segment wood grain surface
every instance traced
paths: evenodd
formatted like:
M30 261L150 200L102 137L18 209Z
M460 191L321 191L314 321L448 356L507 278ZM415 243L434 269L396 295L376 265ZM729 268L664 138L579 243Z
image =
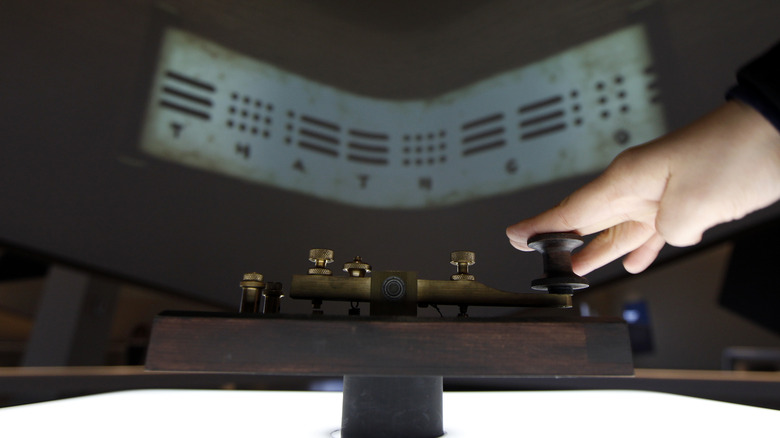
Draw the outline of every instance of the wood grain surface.
M620 320L585 318L557 319L426 319L422 318L249 316L234 314L197 313L166 313L156 317L146 363L147 370L295 375L481 376L548 376L633 375L633 366L626 324Z

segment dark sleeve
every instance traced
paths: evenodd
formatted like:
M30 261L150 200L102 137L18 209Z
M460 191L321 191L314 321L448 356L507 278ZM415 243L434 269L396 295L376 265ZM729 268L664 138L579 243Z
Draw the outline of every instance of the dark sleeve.
M767 52L740 68L737 73L737 80L738 84L727 93L727 98L743 101L757 110L780 131L780 42Z

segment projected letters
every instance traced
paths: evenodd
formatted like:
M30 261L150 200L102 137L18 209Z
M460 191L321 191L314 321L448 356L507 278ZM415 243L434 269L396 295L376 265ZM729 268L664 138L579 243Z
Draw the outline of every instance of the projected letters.
M318 83L245 56L176 28L165 31L145 119L140 149L156 157L242 179L342 203L375 208L418 208L452 204L510 191L603 168L624 147L652 139L664 132L661 108L655 102L655 79L643 27L636 25L570 49L514 71L507 72L433 99L398 101L361 96Z

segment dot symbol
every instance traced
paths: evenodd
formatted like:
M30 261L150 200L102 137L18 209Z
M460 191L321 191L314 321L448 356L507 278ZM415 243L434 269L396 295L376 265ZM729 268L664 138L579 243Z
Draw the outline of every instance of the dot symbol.
M620 145L625 145L629 142L630 138L630 136L629 132L624 129L619 129L614 133L613 137L616 142Z

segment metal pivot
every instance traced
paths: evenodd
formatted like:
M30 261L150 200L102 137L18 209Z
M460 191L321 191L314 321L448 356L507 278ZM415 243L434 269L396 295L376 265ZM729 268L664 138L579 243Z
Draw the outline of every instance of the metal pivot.
M397 271L379 271L372 274L370 286L370 316L417 316L418 302L418 281L415 272Z
M444 436L442 401L443 381L442 377L388 377L344 375L341 437L346 438L431 438Z
M572 250L582 245L583 241L582 237L573 233L546 233L533 236L528 241L528 246L542 254L543 262L544 276L532 281L531 285L532 289L548 291L549 293L571 295L574 290L588 288L588 280L575 274L572 269L571 254Z

